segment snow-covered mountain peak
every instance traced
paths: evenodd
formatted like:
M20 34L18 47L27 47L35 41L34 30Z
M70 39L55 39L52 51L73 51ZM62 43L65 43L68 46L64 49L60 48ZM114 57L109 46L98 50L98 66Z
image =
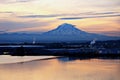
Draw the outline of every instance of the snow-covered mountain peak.
M75 27L76 26L71 24L65 23L60 25L56 28L59 29L74 29Z
M52 35L79 35L85 33L87 33L83 31L78 29L79 28L74 27L76 26L71 24L65 23L60 25L57 27L57 28L52 30L45 33L43 34Z
M71 24L65 23L60 25L54 30L56 30L66 32L71 32L75 31L74 32L78 31L81 32L79 31L84 32L75 27L76 26Z

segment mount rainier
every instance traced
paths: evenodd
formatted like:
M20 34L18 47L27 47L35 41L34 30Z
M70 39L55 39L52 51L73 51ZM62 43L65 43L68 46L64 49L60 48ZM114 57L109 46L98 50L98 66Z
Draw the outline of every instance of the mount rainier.
M117 38L113 37L97 34L91 33L90 33L80 30L73 25L71 24L65 23L63 24L58 26L57 28L50 31L46 32L40 35L43 37L41 38L42 40L57 41L85 41L83 40L88 41L95 39L100 40L113 40Z
M23 33L6 33L0 34L0 43L13 42L32 42L34 37L36 41L37 42L67 42L71 41L69 42L84 41L90 41L94 39L96 39L100 41L100 40L104 41L105 40L116 40L120 39L120 37L114 37L103 35L91 33L86 32L81 30L77 28L73 25L71 24L65 23L60 25L55 29L51 30L47 32L45 32L41 34L37 33L39 34L31 34L25 33L27 34Z

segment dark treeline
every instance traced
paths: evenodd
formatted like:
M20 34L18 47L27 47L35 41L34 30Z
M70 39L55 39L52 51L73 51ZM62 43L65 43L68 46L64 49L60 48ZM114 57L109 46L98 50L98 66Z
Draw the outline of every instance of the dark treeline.
M115 40L117 41L96 41L96 43L95 44L91 46L90 43L90 41L82 43L79 42L75 43L61 42L63 43L36 43L34 44L30 43L14 44L16 43L12 44L1 44L0 50L0 54L2 55L6 55L21 56L42 56L40 55L47 56L45 55L52 56L73 56L90 57L108 57L112 58L116 57L120 58L120 40ZM14 46L19 45L19 47L9 47L9 45L10 45ZM29 47L29 45L33 45L34 47ZM23 46L26 45L27 45L27 47ZM38 47L35 47L36 45ZM7 47L4 47L5 46Z
M53 42L49 43L48 42L46 43L40 42L34 43L36 44L30 43L25 42L23 43L0 43L0 45L34 45L43 46L47 48L89 48L90 46L90 41L85 41L87 42L57 42L51 43ZM102 48L120 48L120 40L110 40L108 41L96 41L96 44L95 42L94 47L96 47L99 48L97 47Z

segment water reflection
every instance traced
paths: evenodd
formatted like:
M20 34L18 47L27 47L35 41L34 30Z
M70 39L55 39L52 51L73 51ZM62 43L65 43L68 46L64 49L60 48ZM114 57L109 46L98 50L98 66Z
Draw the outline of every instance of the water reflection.
M54 59L44 60L39 60L28 62L23 63L7 64L1 64L0 67L0 80L119 80L120 78L119 76L120 72L120 60L112 60L94 59L82 60L74 58L67 58L63 57L63 58Z
M62 62L68 62L76 60L90 60L92 58L89 58L87 57L88 58L84 57L80 58L82 57L58 57L57 59Z
M78 56L80 57L58 57L57 59L62 62L67 62L77 60L89 60L96 59L109 60L119 60L120 58L116 57L113 58L109 57L95 57L97 58L91 57L82 57Z

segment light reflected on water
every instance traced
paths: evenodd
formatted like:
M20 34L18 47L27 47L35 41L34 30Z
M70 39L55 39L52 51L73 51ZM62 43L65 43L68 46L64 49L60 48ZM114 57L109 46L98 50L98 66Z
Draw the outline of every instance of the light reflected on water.
M120 80L119 73L120 75L120 60L104 60L100 59L82 60L71 60L70 62L68 58L60 58L58 59L42 60L27 62L23 63L5 64L0 64L0 80Z

